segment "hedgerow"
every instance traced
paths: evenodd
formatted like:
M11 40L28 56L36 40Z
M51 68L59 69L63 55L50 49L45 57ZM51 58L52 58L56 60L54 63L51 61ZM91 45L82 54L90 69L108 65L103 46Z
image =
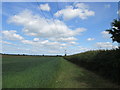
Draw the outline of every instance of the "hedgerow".
M113 50L97 50L89 51L82 53L69 56L63 57L66 59L69 61L70 61L76 64L86 68L92 71L93 71L98 74L108 79L117 83L118 84L120 84L120 49L115 49Z

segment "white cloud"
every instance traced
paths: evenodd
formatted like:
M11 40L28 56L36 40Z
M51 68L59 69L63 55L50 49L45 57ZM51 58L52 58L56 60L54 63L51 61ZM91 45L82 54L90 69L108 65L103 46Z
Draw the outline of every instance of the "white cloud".
M25 35L33 36L30 38L35 37L31 40L27 40L23 38L24 39L19 39L19 44L20 42L23 46L27 46L26 49L29 49L31 52L36 54L37 53L39 54L44 53L42 54L49 53L57 53L55 54L62 53L60 54L64 53L65 48L66 49L71 49L71 47L76 47L76 45L78 45L76 36L78 35L82 35L80 34L86 31L86 29L84 28L80 28L72 29L69 27L63 22L59 20L55 19L54 21L51 19L46 19L38 15L34 15L31 11L27 10L22 11L22 12L10 17L8 21L10 23L15 23L13 24L17 25L23 26L22 32L23 31ZM18 35L16 31L15 34L17 34Z
M17 45L10 42L1 40L0 43L4 44L13 45Z
M96 40L93 38L89 38L86 40L91 41Z
M75 45L79 43L72 41L68 43L72 44L70 45Z
M96 45L97 47L102 48L107 48L108 49L113 48L117 48L117 46L112 44L113 43L107 42L97 42Z
M66 38L62 37L60 38L51 38L51 40L61 42L65 42L74 41L78 39L74 37L68 37Z
M17 35L17 31L13 30L5 30L1 31L3 35L3 39L4 38L8 40L23 40L24 38L18 34Z
M39 41L39 38L34 38L33 41Z
M50 6L47 4L40 4L39 9L43 10L44 11L50 11Z
M94 16L95 14L95 12L90 10L89 11L89 7L83 3L78 3L75 5L75 9L73 6L67 6L66 8L56 12L54 15L57 17L58 17L62 16L65 20L74 19L72 18L78 17L82 19L85 19L90 16Z
M41 17L37 15L33 15L31 11L27 10L26 10L22 12L9 18L9 22L8 20L9 23L14 23L18 25L20 25L24 27L23 30L23 31L26 35L33 36L37 36L37 37L46 39L50 40L59 41L61 40L61 42L64 41L69 41L74 40L72 41L76 40L75 37L77 35L78 35L83 32L87 30L84 28L78 28L74 30L70 29L65 23L56 19L57 20L46 19Z
M82 9L88 9L89 7L89 6L83 3L76 3L75 7Z
M76 31L76 33L83 32L87 31L86 30L85 28L77 28Z
M109 4L104 5L105 8L110 8L112 6Z
M67 46L69 47L71 45L67 43L66 44L64 43L54 42L47 40L43 40L35 42L36 41L25 40L20 41L24 44L31 45L33 46L31 47L44 48L45 50L49 50L47 51L51 50L55 51Z
M92 49L80 46L77 46L69 49L65 49L67 50L67 54L71 54L69 55L74 54L75 54L83 52L84 52Z
M108 31L102 31L101 33L104 39L105 37L106 39L111 37L111 36Z

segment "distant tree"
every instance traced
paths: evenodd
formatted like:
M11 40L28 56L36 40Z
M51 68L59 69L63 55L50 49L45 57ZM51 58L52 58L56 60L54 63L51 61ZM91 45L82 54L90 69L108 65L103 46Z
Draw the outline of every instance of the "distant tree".
M110 29L105 30L109 32L109 34L113 35L111 37L113 42L115 42L115 40L118 44L119 50L120 48L120 21L116 19L114 19L114 20L111 24L112 28Z

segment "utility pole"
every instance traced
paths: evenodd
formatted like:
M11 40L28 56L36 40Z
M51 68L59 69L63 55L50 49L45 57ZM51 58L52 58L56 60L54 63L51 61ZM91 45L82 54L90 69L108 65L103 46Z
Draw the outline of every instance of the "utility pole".
M65 51L65 56L67 56L66 49Z

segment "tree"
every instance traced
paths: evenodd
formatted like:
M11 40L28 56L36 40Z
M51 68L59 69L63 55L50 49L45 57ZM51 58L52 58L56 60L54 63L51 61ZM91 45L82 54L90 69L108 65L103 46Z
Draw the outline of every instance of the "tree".
M110 34L113 35L111 37L113 42L115 42L115 40L118 44L119 50L120 48L120 21L116 19L114 19L114 20L111 24L112 28L110 29L105 30Z

